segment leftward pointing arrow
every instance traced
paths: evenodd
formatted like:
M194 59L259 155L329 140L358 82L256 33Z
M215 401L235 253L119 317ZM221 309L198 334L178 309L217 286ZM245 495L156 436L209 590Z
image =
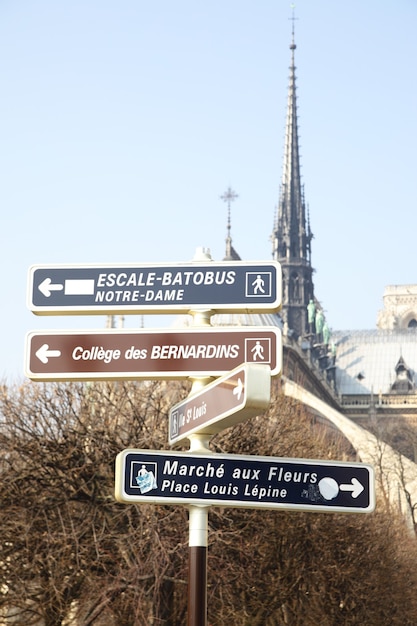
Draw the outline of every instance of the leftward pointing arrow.
M59 291L63 290L64 285L60 284L57 283L53 284L50 278L46 278L41 284L39 284L38 288L45 297L50 297L52 291Z
M58 350L50 350L48 344L44 344L36 351L35 355L42 363L47 364L49 359L50 358L57 357L61 356L61 352Z
M238 382L236 387L233 390L233 395L237 396L237 400L240 401L241 395L243 391L243 384L241 378L238 378Z
M48 299L53 291L60 291L64 290L64 295L94 295L95 284L94 279L65 279L64 284L56 283L52 283L51 278L45 278L38 286L39 291Z
M364 487L356 478L352 478L351 483L352 484L341 484L339 487L341 491L351 491L352 498L356 498L364 491Z

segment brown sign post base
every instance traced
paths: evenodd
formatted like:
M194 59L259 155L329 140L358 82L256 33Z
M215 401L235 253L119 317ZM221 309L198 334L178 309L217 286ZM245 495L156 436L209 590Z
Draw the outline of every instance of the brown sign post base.
M206 626L207 622L207 546L189 546L189 563L188 586L188 626Z

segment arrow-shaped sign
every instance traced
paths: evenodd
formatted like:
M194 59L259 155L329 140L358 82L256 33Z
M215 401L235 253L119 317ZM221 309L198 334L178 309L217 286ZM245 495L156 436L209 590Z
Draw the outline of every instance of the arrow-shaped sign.
M214 434L253 416L261 414L268 406L270 401L271 371L269 365L261 364L245 363L230 372L204 387L195 394L191 394L182 402L174 406L170 412L169 434L170 444L189 436L194 433L205 434Z
M356 498L363 492L364 488L364 487L354 476L351 481L351 484L341 484L339 487L341 491L350 491L351 493L352 498Z
M47 364L49 359L49 358L60 357L61 355L61 351L59 350L51 350L49 349L49 345L45 343L35 352L36 356L42 363Z

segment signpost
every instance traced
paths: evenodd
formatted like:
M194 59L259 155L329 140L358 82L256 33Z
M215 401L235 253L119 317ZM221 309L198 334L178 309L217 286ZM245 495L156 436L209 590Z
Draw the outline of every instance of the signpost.
M196 377L221 376L245 362L268 365L272 376L279 375L282 367L282 343L280 330L275 327L246 327L226 329L222 327L204 327L171 331L152 330L66 331L31 332L27 335L26 344L25 373L30 379L40 381L79 380L97 380L162 379Z
M169 419L169 439L170 445L189 436L192 445L187 453L129 449L119 452L116 461L115 496L119 502L186 505L189 510L189 603L188 626L205 626L207 622L207 553L208 511L211 506L335 512L371 512L375 506L374 468L365 464L210 453L207 437L263 411L270 402L270 377L280 375L282 368L282 338L278 327L210 327L208 318L216 312L276 312L281 306L282 280L278 262L233 262L216 263L197 255L194 263L149 265L33 266L29 270L28 306L36 315L92 314L191 313L203 326L179 330L48 331L27 333L24 372L34 381L192 378L197 386L210 377L220 377L171 408Z
M115 496L118 501L128 503L174 504L188 505L255 508L313 511L369 513L375 508L375 493L373 468L365 464L241 455L219 454L198 454L193 456L188 453L127 449L118 454L116 461Z
M219 432L244 420L261 413L268 407L270 401L271 371L269 365L253 364L245 363L226 375L207 385L200 391L189 396L183 401L171 408L169 419L169 443L172 444L196 432L200 434L211 435Z
M208 308L214 311L233 312L278 311L280 307L282 283L280 265L276 262L250 262L236 261L220 263L210 261L179 264L153 265L114 265L110 267L105 265L77 266L32 266L29 271L28 306L36 315L90 314L185 313L196 308Z

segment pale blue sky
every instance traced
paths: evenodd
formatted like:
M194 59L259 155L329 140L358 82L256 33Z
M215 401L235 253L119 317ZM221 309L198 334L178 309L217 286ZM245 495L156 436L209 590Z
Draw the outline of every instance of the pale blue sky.
M226 233L226 206L219 198L229 185L240 195L232 207L232 242L244 260L271 260L270 237L281 177L291 32L291 2L279 0L155 0L0 0L0 197L2 221L1 253L2 283L0 376L12 379L23 377L24 338L27 330L103 327L103 318L36 317L26 309L26 274L31 264L184 262L192 258L197 246L209 247L215 260L223 259ZM385 285L417 282L415 243L417 227L415 179L417 131L416 39L417 3L413 0L296 1L296 55L302 173L313 233L312 256L316 294L325 309L329 325L335 329L374 328ZM166 324L165 318L144 319L147 327ZM128 327L139 326L138 316L126 319Z

